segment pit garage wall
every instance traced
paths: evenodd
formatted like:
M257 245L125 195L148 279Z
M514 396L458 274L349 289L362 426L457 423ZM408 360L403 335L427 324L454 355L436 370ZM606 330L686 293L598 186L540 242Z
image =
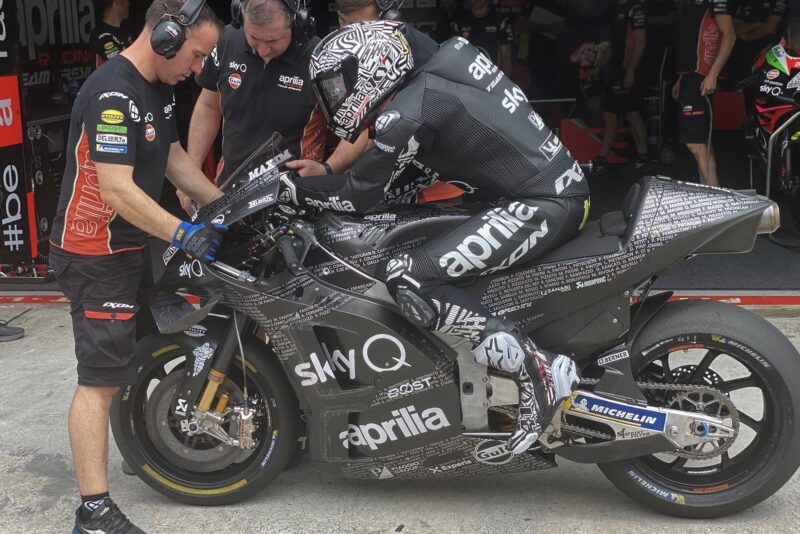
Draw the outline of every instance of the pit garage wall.
M0 185L0 263L27 263L40 252L47 253L47 242L59 195L62 176L66 162L66 147L71 106L80 87L93 69L93 58L88 46L90 34L94 24L93 0L0 0L0 165L2 176Z

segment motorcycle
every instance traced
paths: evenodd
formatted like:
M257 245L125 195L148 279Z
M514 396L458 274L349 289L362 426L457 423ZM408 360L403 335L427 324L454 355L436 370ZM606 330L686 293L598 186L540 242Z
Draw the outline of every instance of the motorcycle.
M766 196L778 199L786 199L790 207L794 225L800 230L800 170L795 162L800 156L798 149L800 138L800 90L800 58L788 54L782 41L758 56L753 66L753 74L735 84L739 93L749 87L758 88L749 110L745 130L746 138L753 141L752 145L755 157L765 168L766 181L765 186ZM751 157L750 178L753 183L753 170Z
M291 157L276 134L256 151L223 186L226 195L199 210L196 221L216 221L230 226L217 261L206 266L170 246L158 260L152 311L159 330L138 343L139 379L115 397L110 418L116 443L129 466L153 489L178 501L198 505L231 504L254 495L280 474L295 457L305 424L305 454L312 467L347 477L367 479L424 479L522 472L556 467L558 457L597 465L613 484L636 501L667 514L688 517L713 517L740 511L774 494L800 465L800 356L783 334L760 317L736 306L712 301L670 301L671 292L649 295L653 280L671 265L697 254L747 252L757 237L778 227L778 207L764 197L655 177L644 178L632 187L621 209L588 223L578 237L532 262L484 276L467 287L492 311L520 324L543 347L571 355L581 366L582 382L532 450L512 455L504 443L514 428L518 399L515 376L477 364L466 341L415 327L401 315L386 289L383 274L387 261L471 216L471 209L414 205L366 215L294 207L279 202L279 179ZM497 231L516 231L508 221L487 221ZM463 261L481 261L474 249Z

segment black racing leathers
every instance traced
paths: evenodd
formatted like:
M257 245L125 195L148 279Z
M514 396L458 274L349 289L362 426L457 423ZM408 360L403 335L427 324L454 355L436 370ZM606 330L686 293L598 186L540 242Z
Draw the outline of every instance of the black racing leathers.
M580 169L557 137L549 130L527 102L525 94L490 61L462 38L453 38L444 43L439 50L394 97L384 112L375 122L374 146L357 161L347 174L320 179L314 176L296 180L298 202L341 211L366 212L380 210L384 203L406 203L415 201L417 193L437 180L453 182L467 192L471 200L495 200L499 198L586 197L589 190ZM419 167L424 173L402 173L410 164Z
M440 179L460 186L469 198L494 205L445 235L434 237L413 252L388 262L386 283L405 316L417 324L478 342L491 329L491 314L479 301L456 287L479 276L524 263L577 235L588 206L588 188L582 172L565 147L534 112L522 91L493 64L462 38L453 38L441 46L440 50L398 93L375 122L375 144L347 174L329 178L300 178L295 182L298 203L341 211L364 212L379 209L387 203L414 203L418 192ZM405 172L411 165L421 172Z

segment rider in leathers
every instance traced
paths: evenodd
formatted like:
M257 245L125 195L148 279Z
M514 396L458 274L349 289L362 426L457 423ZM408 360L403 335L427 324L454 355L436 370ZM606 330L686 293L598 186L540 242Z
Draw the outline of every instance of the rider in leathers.
M381 209L387 203L414 203L418 192L440 179L460 186L471 198L493 206L443 235L433 237L414 251L391 260L386 267L386 282L402 313L414 324L471 340L477 362L519 375L520 413L508 446L516 454L528 449L552 420L561 401L577 387L578 377L573 360L539 348L511 322L492 315L480 301L459 288L480 276L529 261L577 235L588 209L588 188L580 167L531 107L522 91L464 38L452 38L412 77L413 60L398 22L382 21L345 26L324 39L313 53L310 67L317 97L330 127L341 137L352 142L365 127L374 124L374 145L345 175L285 179L282 197L297 204L360 213Z

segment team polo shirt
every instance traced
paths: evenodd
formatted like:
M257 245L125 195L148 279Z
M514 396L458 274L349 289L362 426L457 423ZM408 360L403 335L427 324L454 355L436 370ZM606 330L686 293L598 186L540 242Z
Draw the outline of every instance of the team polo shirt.
M122 218L101 197L95 162L133 167L133 182L156 202L161 193L170 147L178 138L175 117L175 101L172 87L165 84L147 82L127 58L120 55L111 59L100 69L91 74L82 87L72 108L66 165L57 209L50 238L53 245L73 253L88 255L105 255L143 247L145 233Z
M633 42L632 35L633 31L646 29L646 16L642 4L636 0L629 0L620 5L614 0L609 7L611 55L611 72L612 84L621 84L624 79L624 72L633 58Z
M680 24L680 31L677 50L676 64L678 73L686 73L695 72L704 76L708 73L718 54L722 35L714 17L718 15L734 15L736 11L736 2L732 0L683 0Z
M98 67L117 55L131 44L132 40L131 36L124 30L120 27L113 26L101 21L96 25L91 34L89 42L90 48L95 56L95 66Z
M498 45L513 44L514 39L512 27L508 17L492 10L486 15L477 19L471 12L465 12L457 22L460 35L469 40L471 44L477 48L496 64L498 59Z
M325 122L314 95L309 74L310 56L319 39L315 38L300 47L293 42L282 55L266 63L248 47L243 29L226 26L216 46L195 79L201 87L219 93L223 118L222 167L216 182L221 183L265 140L276 130L282 135L294 157L321 161L325 148Z
M743 0L740 5L737 11L736 17L746 22L765 22L769 16L775 15L781 17L787 14L787 4L786 0Z

